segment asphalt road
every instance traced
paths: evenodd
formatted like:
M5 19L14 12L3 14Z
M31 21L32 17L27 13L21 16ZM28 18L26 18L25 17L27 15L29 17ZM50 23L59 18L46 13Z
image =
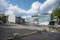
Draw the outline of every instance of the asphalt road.
M60 33L54 33L49 32L40 34L39 33L27 36L20 38L16 39L17 40L60 40ZM1 26L0 31L0 40L5 40L7 38L12 36L12 34L16 33L23 34L36 31L38 30L34 30L24 29L19 29L7 28L2 28ZM15 39L14 39L14 40L15 40Z
M19 29L7 28L2 28L1 26L0 31L0 40L4 40L9 37L10 37L14 34L16 33L23 34L33 32L37 30L33 30L25 29Z

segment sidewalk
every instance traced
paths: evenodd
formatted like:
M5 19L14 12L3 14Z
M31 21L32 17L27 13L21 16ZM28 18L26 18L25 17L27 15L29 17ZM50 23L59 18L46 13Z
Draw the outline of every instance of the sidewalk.
M0 26L1 27L6 28L10 28L21 29L28 29L37 30L41 30L45 29L49 30L49 28L48 27L44 27L44 28L40 26L41 27L34 26L30 26L22 25L18 25L12 24L14 25L10 25Z

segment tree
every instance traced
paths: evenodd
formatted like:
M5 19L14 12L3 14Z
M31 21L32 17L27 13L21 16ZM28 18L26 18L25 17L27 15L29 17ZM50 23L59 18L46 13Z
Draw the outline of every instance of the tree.
M6 16L4 14L0 14L0 21L3 21L1 22L6 23Z
M56 16L58 16L56 17L60 19L60 8L58 8L52 12L52 18L54 18Z
M6 23L6 16L2 16L1 22L2 21L4 23Z
M55 22L56 23L60 24L60 8L56 8L52 13L51 16L51 20Z

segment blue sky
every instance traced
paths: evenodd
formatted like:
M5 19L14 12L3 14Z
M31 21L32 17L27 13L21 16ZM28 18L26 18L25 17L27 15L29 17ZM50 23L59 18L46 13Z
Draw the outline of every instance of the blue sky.
M39 1L41 3L45 3L43 2L47 0L7 0L8 2L14 5L18 5L19 7L23 9L28 10L30 9L33 2Z
M0 12L2 12L3 11L6 15L17 15L17 16L21 16L22 18L26 18L29 19L29 21L32 15L36 15L37 14L37 15L41 15L43 13L45 14L45 13L52 13L53 10L58 6L59 0L0 0ZM48 16L46 17L47 18L46 20L48 19L49 20L51 19ZM41 21L44 21L43 16ZM41 18L39 17L39 18ZM48 18L47 17L48 17ZM46 23L45 24L46 24Z
M17 15L21 15L22 17L22 15L26 17L28 16L28 17L32 15L45 13L52 13L52 12L58 5L58 0L0 0L0 6L1 4L0 9L0 13L2 9L2 12L4 9L4 13L7 15L13 14ZM6 10L7 10L7 11L6 12Z

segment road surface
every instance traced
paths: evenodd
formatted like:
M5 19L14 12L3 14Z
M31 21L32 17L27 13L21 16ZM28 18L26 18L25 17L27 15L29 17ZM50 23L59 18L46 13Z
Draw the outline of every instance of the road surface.
M12 34L16 33L23 34L33 32L38 30L31 29L21 28L17 29L19 28L12 28L14 26L11 26L11 28L4 27L6 26L2 27L0 25L0 40L6 40L7 38L12 36ZM13 40L60 40L60 33L56 32L47 32L45 33L40 34L38 33L31 35L20 38L16 39Z

